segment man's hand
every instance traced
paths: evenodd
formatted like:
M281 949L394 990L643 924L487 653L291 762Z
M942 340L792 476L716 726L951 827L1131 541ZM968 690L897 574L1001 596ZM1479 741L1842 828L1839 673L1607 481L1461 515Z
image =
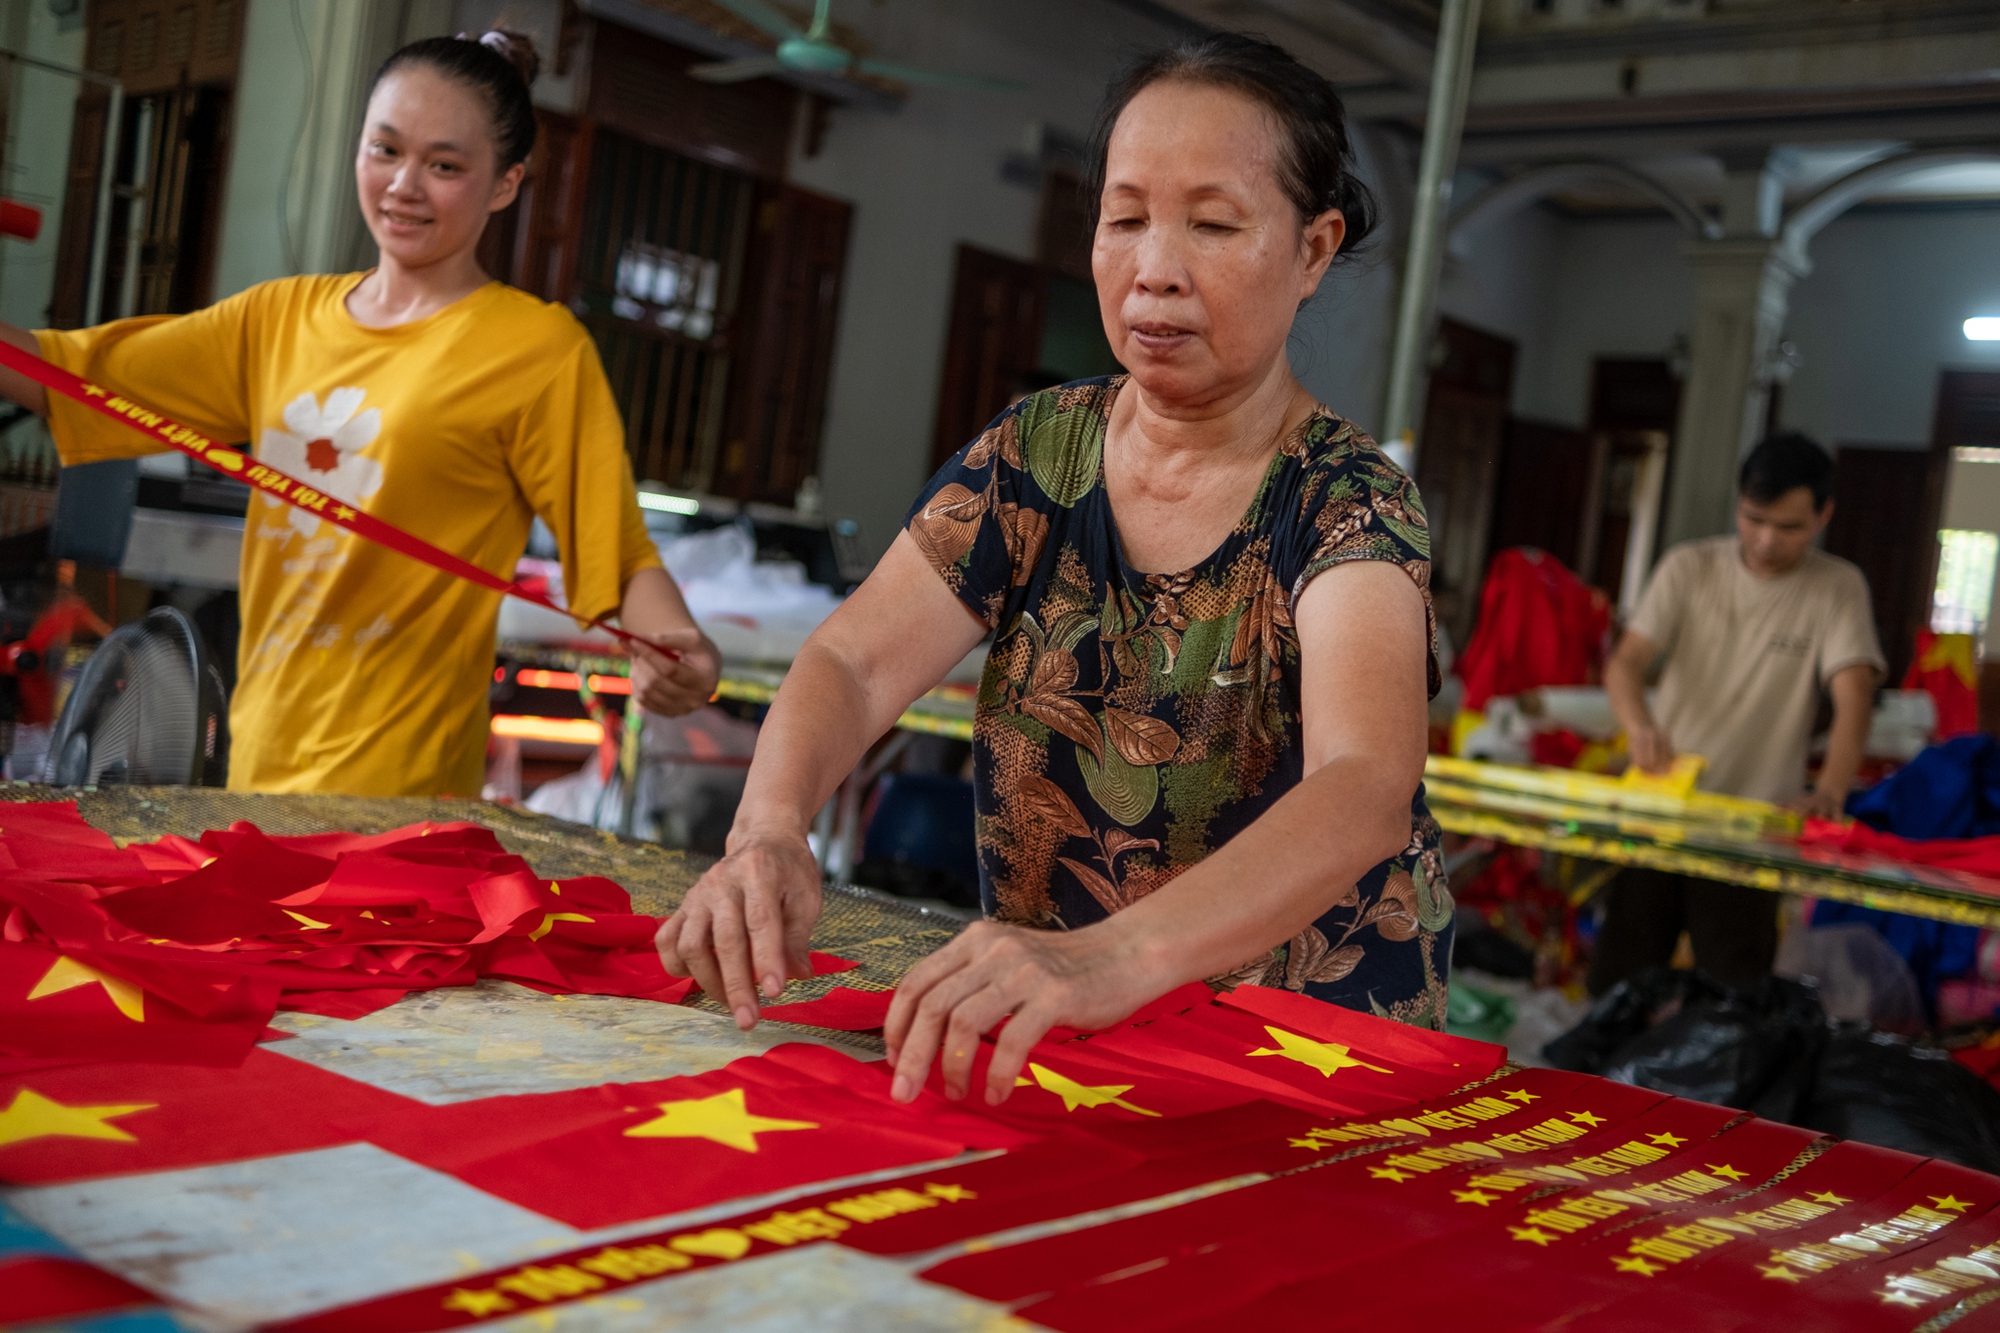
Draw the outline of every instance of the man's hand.
M1665 773L1671 765L1675 754L1669 735L1664 729L1654 724L1646 723L1633 728L1626 734L1632 762L1645 772L1655 774Z
M730 1009L739 1027L747 1031L757 1023L759 986L768 1000L781 994L786 977L804 978L812 975L808 941L822 907L820 870L803 836L733 839L729 853L707 872L656 933L656 944L669 975L694 978L703 991Z
M719 656L714 646L698 628L690 628L662 631L630 645L633 697L646 711L675 718L697 709L710 700L719 679ZM658 649L672 649L680 655L677 661Z
M1845 792L1821 788L1816 788L1799 798L1787 803L1788 807L1809 817L1836 821L1844 817Z

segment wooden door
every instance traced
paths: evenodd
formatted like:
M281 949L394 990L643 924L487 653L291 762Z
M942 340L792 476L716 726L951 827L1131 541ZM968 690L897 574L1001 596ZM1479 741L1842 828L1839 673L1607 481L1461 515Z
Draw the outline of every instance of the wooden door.
M803 480L817 472L852 209L848 204L789 185L761 185L746 269L720 466L712 489L720 494L790 506Z
M938 467L981 432L1007 404L1014 379L1038 367L1046 297L1045 284L1039 267L963 244L959 248L934 437L933 468Z
M1826 551L1855 563L1867 579L1875 623L1894 684L1907 668L1917 630L1927 622L1937 558L1936 533L1941 509L1943 465L1950 452L1844 445L1836 450L1834 514L1823 539Z
M1512 417L1506 421L1487 556L1504 549L1523 546L1539 548L1585 578L1584 547L1594 515L1592 501L1600 482L1602 455L1587 432Z
M1431 374L1418 453L1417 480L1429 520L1432 543L1432 589L1438 617L1458 647L1468 642L1476 616L1506 425L1516 347L1512 341L1448 319L1439 320L1439 340L1443 354Z
M479 243L478 257L483 269L497 278L549 301L568 304L577 289L578 249L590 172L593 122L538 107L538 137L515 203L490 219Z

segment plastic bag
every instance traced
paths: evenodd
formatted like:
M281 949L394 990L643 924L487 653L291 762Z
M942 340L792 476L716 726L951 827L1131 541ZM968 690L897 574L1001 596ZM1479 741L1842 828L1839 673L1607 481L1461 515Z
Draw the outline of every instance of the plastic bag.
M1981 1172L2000 1173L2000 1093L1942 1050L1914 1046L1899 1037L1844 1026L1827 1041L1812 1090L1792 1123L1874 1145L1946 1160Z
M1924 1027L1924 1007L1916 980L1904 958L1870 924L1854 923L1787 931L1773 967L1775 974L1814 983L1827 1016L1835 1020L1856 1021L1881 1031L1913 1033Z
M1791 1121L1812 1080L1817 1054L1826 1037L1825 1014L1812 987L1772 976L1742 990L1732 989L1700 973L1655 967L1630 978L1606 993L1577 1027L1546 1045L1544 1055L1555 1067L1587 1072L1678 1096L1752 1111L1771 1119Z

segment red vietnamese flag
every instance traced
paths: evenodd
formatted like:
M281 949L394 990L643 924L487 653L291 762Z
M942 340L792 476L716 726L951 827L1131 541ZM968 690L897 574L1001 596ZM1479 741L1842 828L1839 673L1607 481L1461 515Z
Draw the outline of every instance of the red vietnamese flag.
M1013 1149L1035 1141L1043 1135L1008 1127L984 1116L972 1114L943 1099L921 1096L909 1105L895 1101L890 1094L890 1073L883 1062L867 1063L841 1053L802 1043L789 1043L764 1054L737 1059L715 1072L739 1080L746 1086L806 1095L815 1109L837 1118L875 1124L923 1137L947 1139L971 1150Z
M357 1140L357 1135L335 1127L334 1121L381 1117L419 1108L423 1104L267 1050L252 1050L238 1069L215 1069L123 1062L99 1063L0 1078L0 1182L27 1185L176 1169L322 1148Z
M0 803L0 868L109 888L150 883L154 877L143 858L132 852L118 848L114 840L82 819L74 802Z
M817 999L764 1007L759 1018L844 1031L869 1031L882 1028L894 998L894 991L867 991L839 985Z
M967 1096L958 1104L978 1114L1025 1129L1048 1132L1065 1126L1092 1133L1101 1123L1170 1119L1241 1105L1256 1100L1256 1092L1237 1084L1193 1077L1099 1049L1099 1039L1037 1044L1030 1052L1007 1100L998 1106L985 1105L986 1081L994 1051L993 1045L981 1041L969 1073ZM945 1087L940 1066L933 1064L926 1091L943 1100Z
M257 1041L275 1010L276 986L252 980L231 981L220 988L204 988L205 1010L198 1013L113 971L96 955L57 951L32 944L0 941L0 1056L78 1061L129 1060L220 1066L236 1066Z
M1324 1040L1235 1008L1209 1005L1094 1038L1093 1047L1188 1074L1233 1083L1278 1102L1340 1114L1353 1114L1435 1096L1474 1079L1439 1070L1434 1059L1416 1067L1397 1058L1375 1028L1394 1028L1392 1022L1341 1010L1344 1040ZM1355 1041L1376 1036L1375 1045ZM1336 1007L1307 1001L1323 1010Z
M1219 1005L1240 1010L1283 1025L1322 1041L1343 1043L1366 1056L1451 1077L1459 1087L1489 1076L1507 1060L1503 1046L1399 1023L1313 999L1294 991L1244 984L1215 997Z
M352 1126L372 1143L537 1212L579 1228L603 1227L839 1177L955 1157L965 1146L960 1138L931 1135L892 1123L879 1106L844 1103L820 1087L781 1088L718 1071L698 1076L546 1094L489 1098L418 1110Z

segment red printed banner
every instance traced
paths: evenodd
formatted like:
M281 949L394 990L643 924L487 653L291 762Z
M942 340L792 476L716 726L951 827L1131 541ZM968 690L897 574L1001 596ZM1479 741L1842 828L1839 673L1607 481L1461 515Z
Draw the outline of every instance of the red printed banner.
M997 1126L934 1125L921 1115L753 1056L706 1075L561 1092L482 1099L440 1107L418 1107L352 1127L374 1144L578 1228L609 1226L832 1178L954 1157L970 1146L1015 1146L1027 1139ZM886 1083L884 1071L850 1060L852 1081Z
M322 1148L356 1140L357 1135L335 1128L334 1121L390 1115L422 1104L272 1052L254 1049L237 1069L207 1069L173 1065L109 1062L0 1078L0 1182L31 1185L191 1167Z
M216 986L204 982L195 989L200 1013L133 982L117 960L95 953L0 940L0 1056L40 1061L163 1060L192 1065L232 1066L240 1063L260 1037L275 1010L279 990L274 982L244 978Z
M494 573L320 491L306 483L127 398L90 383L68 371L21 349L0 341L0 363L48 388L126 425L232 479L242 481L338 527L472 583L574 617L574 613L542 593ZM626 643L637 637L601 619L588 622Z
M821 1027L842 1031L868 1031L882 1028L894 998L894 991L867 991L844 986L837 987L815 1000L765 1007L759 1017L777 1021Z

